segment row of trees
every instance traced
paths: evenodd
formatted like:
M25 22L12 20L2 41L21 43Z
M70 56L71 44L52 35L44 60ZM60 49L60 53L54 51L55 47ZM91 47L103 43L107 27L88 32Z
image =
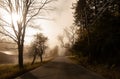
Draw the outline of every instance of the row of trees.
M79 35L79 38L78 38L76 43L74 44L72 48L79 57L81 54L85 56L88 56L90 61L92 62L96 61L100 63L117 64L119 64L120 58L119 59L120 53L120 40L120 26L119 28L120 22L120 1L118 0L78 0L76 4L75 3L73 7L75 10L74 16L75 20L75 26L76 24L79 28L80 27L78 35Z
M24 42L26 32L26 28L30 26L31 26L31 22L35 20L37 18L41 19L39 18L41 11L46 10L48 9L47 4L51 3L54 0L0 0L0 10L3 12L0 12L0 33L4 35L9 37L14 40L15 44L16 43L18 47L18 63L20 68L23 68L23 58ZM7 17L8 16L10 17Z

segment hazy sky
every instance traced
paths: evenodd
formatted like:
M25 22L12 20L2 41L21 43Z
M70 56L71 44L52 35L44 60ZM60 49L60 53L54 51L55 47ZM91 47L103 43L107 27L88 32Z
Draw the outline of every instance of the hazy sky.
M48 37L50 44L50 45L54 46L54 45L58 44L57 37L59 34L64 34L62 32L65 27L69 27L73 22L73 15L72 14L73 10L71 9L72 7L72 3L76 1L74 0L59 0L56 2L55 3L56 8L55 11L51 11L48 15L49 17L53 19L54 20L49 21L51 20L41 20L41 22L39 22L41 26L43 34L44 33L47 37L48 35Z
M32 40L32 38L31 37L37 33L35 32L41 32L48 37L49 41L49 44L52 46L56 45L57 44L58 44L57 40L57 36L60 34L64 34L62 33L64 28L67 27L71 26L73 22L73 17L72 12L74 11L70 8L72 8L72 3L76 1L77 0L56 0L58 1L50 2L52 3L47 6L51 6L54 7L54 10L50 11L45 11L47 12L43 11L45 12L41 14L46 16L42 16L45 17L46 17L52 20L47 20L43 19L35 20L34 25L34 26L36 25L41 27L41 30L36 30L38 31L31 29L33 28L27 28L26 33L27 31L26 35L27 33L27 37L25 37L25 42L26 44L31 42ZM10 15L5 13L5 12L2 11L3 17L5 17L5 19L9 22L11 22ZM14 16L13 18L16 22L17 17L18 16ZM11 33L14 32L8 28Z
M60 34L63 34L63 29L66 27L68 27L72 25L73 21L73 17L72 12L74 11L70 8L72 8L72 3L76 1L77 0L59 0L55 2L54 1L53 5L55 8L55 10L53 11L48 11L48 13L46 13L46 17L50 18L48 19L53 19L51 20L47 20L43 19L36 21L35 20L35 24L40 26L42 30L39 32L41 32L46 36L48 37L50 46L52 46L52 47L56 45L57 44L58 44L57 36ZM31 35L31 30L27 30L26 32L28 32L27 34ZM26 39L26 42L30 42L27 40L31 40L30 39L28 36ZM36 33L37 32L33 30L32 33Z

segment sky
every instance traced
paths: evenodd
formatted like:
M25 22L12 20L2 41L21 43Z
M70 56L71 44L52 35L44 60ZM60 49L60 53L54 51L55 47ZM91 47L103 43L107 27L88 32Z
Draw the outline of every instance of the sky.
M37 21L36 23L38 26L39 24L41 28L42 29L37 31L44 33L43 34L48 37L49 41L48 39L48 43L51 47L55 47L54 46L59 44L58 39L57 41L57 37L59 34L63 34L63 29L66 27L68 27L72 25L73 21L73 10L71 9L72 7L72 3L76 1L74 0L59 0L54 3L55 9L55 10L48 12L45 16L53 20L48 20L42 19ZM30 30L26 31L29 32L26 34L30 34ZM28 36L26 39L27 40L26 43L29 39L29 38ZM33 33L37 32L33 30L32 34Z

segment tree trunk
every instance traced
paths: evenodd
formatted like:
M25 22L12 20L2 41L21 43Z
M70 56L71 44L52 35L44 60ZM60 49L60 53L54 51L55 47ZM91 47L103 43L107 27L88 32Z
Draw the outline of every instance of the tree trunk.
M41 63L43 62L42 59L42 55L40 55L40 59Z
M33 65L35 61L37 55L34 55L33 61L32 61L31 65Z
M91 56L90 45L90 28L88 24L88 16L86 6L85 8L85 26L84 27L86 28L87 32L87 39L88 47L88 51L87 51L89 55L89 57L88 57L90 61Z
M20 70L22 67L23 69L23 45L19 45L18 43L18 62Z

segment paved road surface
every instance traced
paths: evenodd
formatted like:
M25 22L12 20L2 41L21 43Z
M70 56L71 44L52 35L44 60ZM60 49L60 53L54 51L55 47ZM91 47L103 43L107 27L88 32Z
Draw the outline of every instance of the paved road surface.
M66 57L58 57L56 58L52 61L46 64L45 64L42 66L36 69L21 76L17 78L14 79L105 79L100 76L94 73L87 70L79 65L74 64L71 60Z

